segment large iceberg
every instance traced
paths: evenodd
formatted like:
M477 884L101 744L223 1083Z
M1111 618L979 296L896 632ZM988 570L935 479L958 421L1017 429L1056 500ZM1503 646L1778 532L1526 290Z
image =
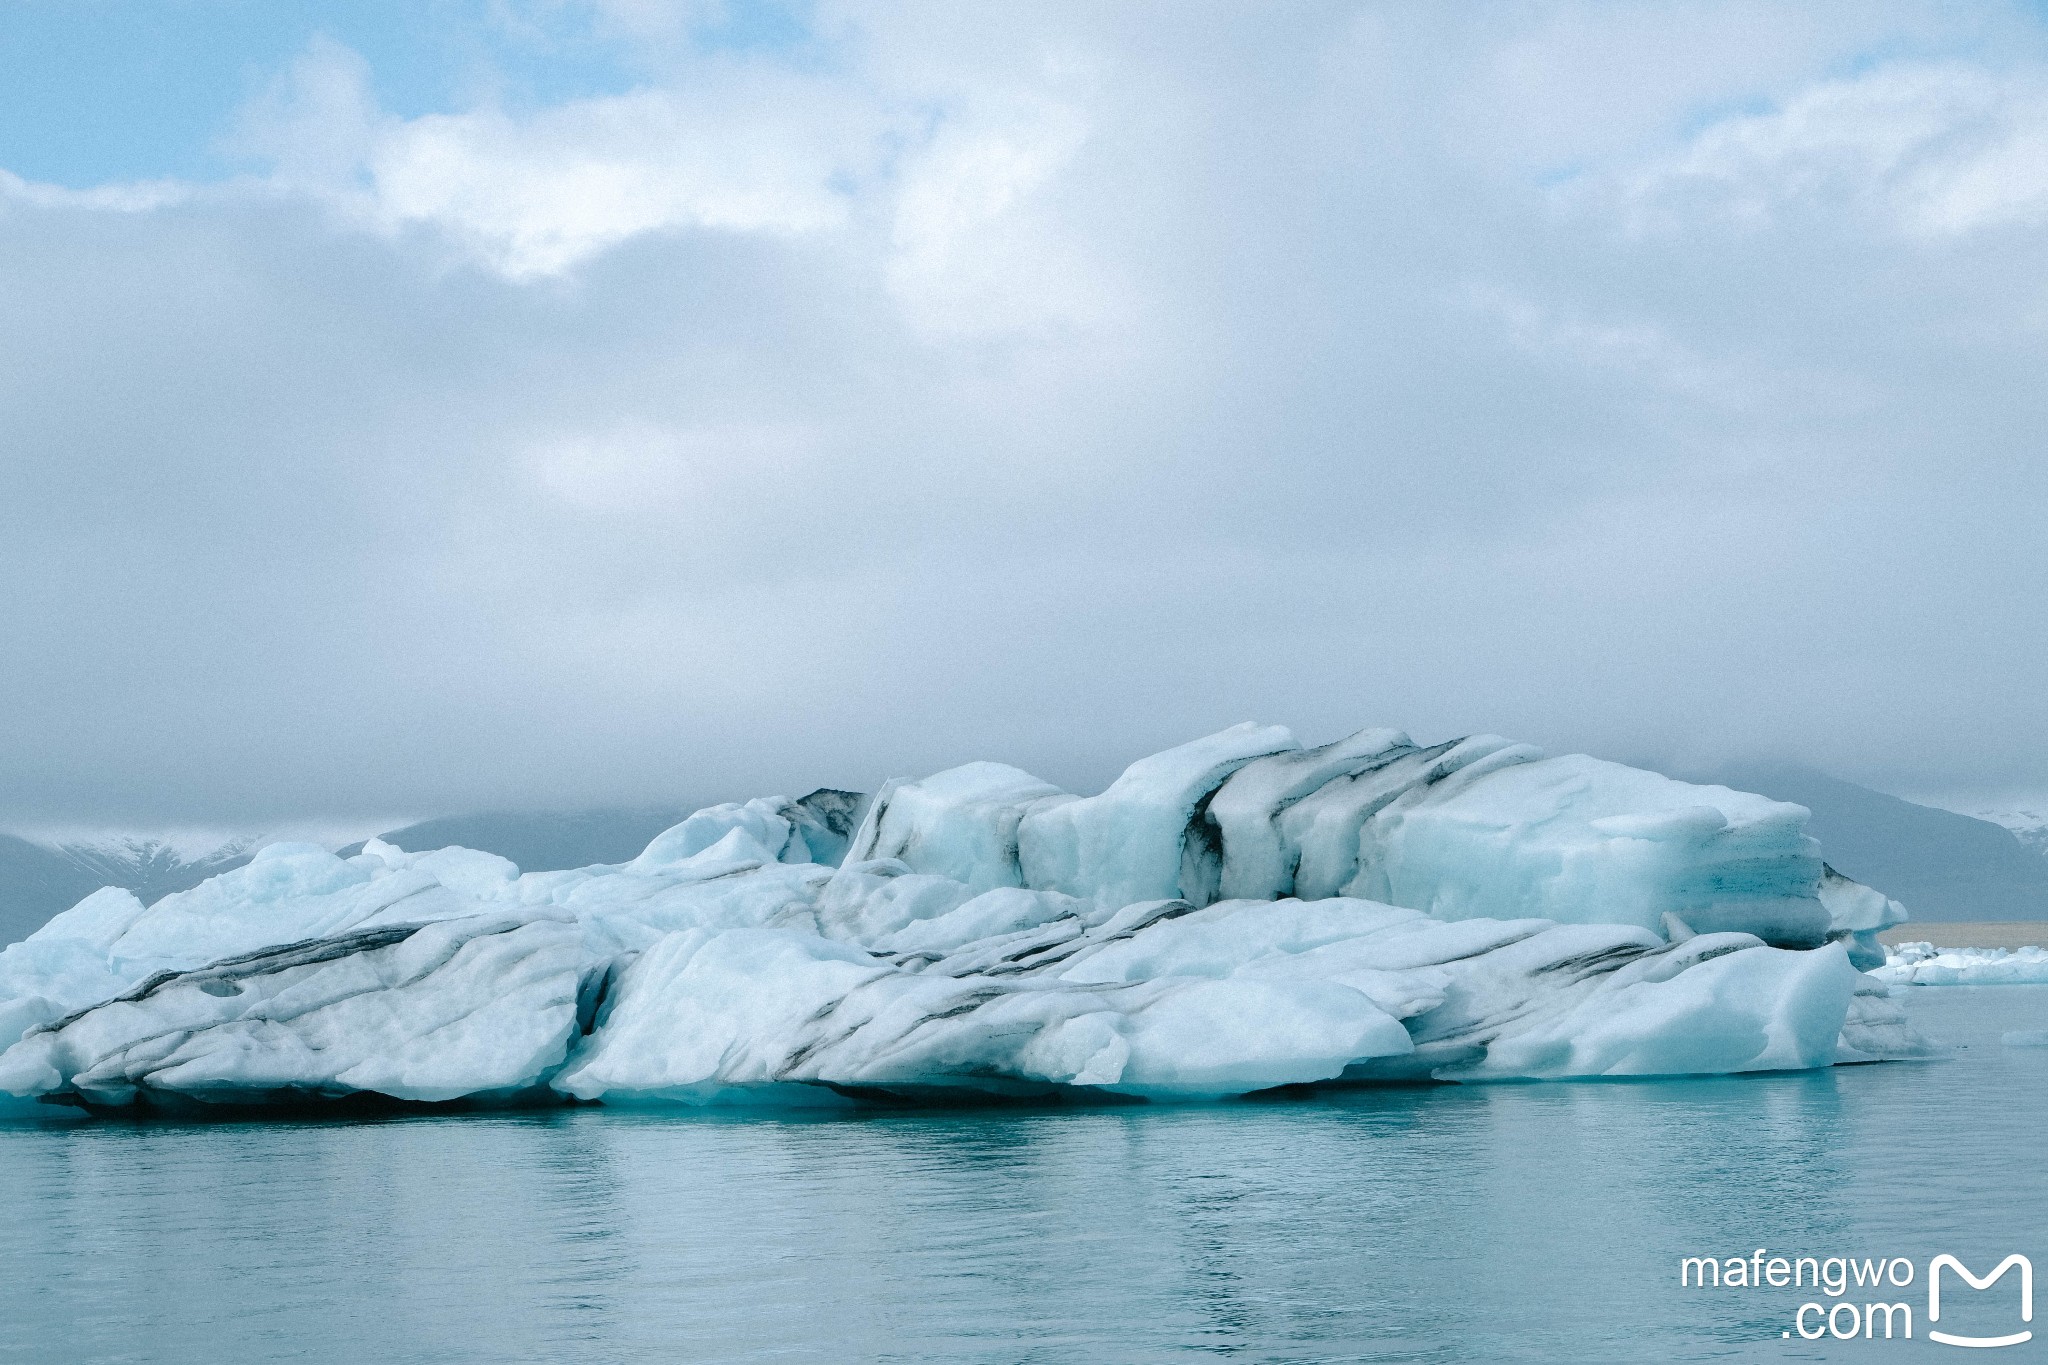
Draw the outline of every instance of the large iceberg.
M1136 762L1104 792L1083 798L993 762L885 785L871 801L835 790L699 810L625 864L521 875L506 859L460 848L414 853L374 840L353 858L291 843L147 908L125 891L102 890L0 954L0 1097L109 1111L387 1097L396 1101L830 1104L961 1096L1211 1098L1308 1083L1658 1075L1778 1070L1926 1054L1884 986L1859 970L1896 905L1824 868L1800 807L1484 737L1422 747L1387 729L1306 750L1283 728L1243 725Z

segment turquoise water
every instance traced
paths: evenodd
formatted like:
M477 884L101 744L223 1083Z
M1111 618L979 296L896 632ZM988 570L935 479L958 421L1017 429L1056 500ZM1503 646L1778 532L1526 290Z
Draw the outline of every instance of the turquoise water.
M1915 1305L1916 1341L1785 1339L1810 1289L1679 1289L1681 1256L1751 1254L1929 1257L1951 1251L1980 1272L2017 1250L2048 1271L2048 1049L2001 1047L2003 1030L2048 1028L2048 987L1918 988L1908 1002L1922 1028L1961 1047L1951 1060L1738 1079L1386 1089L1199 1107L900 1113L798 1120L603 1111L216 1124L106 1123L0 1127L0 1359L68 1361L1182 1360L1581 1361L2044 1359L2044 1343L1968 1354L1924 1341L1924 1278L1884 1296ZM1951 1295L1942 1327L2014 1331L2012 1276L1991 1293Z

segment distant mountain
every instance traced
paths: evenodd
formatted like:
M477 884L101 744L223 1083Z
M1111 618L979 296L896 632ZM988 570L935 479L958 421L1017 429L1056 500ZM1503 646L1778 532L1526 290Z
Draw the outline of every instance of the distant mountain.
M56 914L103 886L120 886L135 892L145 903L196 885L214 875L246 863L257 845L255 840L234 841L202 854L187 855L162 839L139 836L117 836L96 840L47 844L0 833L0 944L21 940Z
M1824 859L1839 871L1901 902L1916 920L1936 921L2048 920L2048 858L2001 824L1910 802L1807 769L1778 765L1743 765L1712 773L1685 774L1688 780L1715 782L1806 806L1813 814L1808 828L1820 842Z

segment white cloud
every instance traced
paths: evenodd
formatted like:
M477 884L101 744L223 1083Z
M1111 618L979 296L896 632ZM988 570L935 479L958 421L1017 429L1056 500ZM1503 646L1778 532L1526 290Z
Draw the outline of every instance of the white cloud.
M562 278L636 238L690 232L824 244L844 266L869 275L912 331L934 342L1073 335L1127 324L1136 292L1092 243L1091 207L1068 196L1106 73L1084 34L1046 49L1033 42L986 52L955 46L940 60L920 62L900 32L876 36L882 17L843 9L818 21L836 44L832 63L693 50L690 33L728 17L722 0L677 7L613 0L593 6L603 22L644 47L657 73L627 93L566 100L526 111L494 104L404 118L379 107L369 64L355 50L320 36L244 109L224 147L258 167L257 174L214 186L179 182L114 183L79 191L26 182L0 169L0 199L32 207L145 212L195 198L312 200L341 228L419 247L520 284Z
M776 486L789 472L818 457L825 444L820 433L795 424L745 423L682 430L642 418L619 422L597 431L570 434L541 443L529 455L527 466L532 489L546 502L579 513L634 520L667 521L679 513L737 500L767 502Z
M1060 181L1089 137L1080 63L1036 63L1018 76L963 86L956 73L893 71L877 86L855 69L819 73L729 58L700 58L686 75L619 95L568 101L524 115L493 107L401 119L378 110L369 92L370 70L357 53L322 39L245 116L237 147L269 164L268 189L318 198L358 228L389 234L426 228L476 263L517 282L562 276L635 237L683 229L786 238L839 236L872 261L913 326L936 338L965 338L1097 327L1116 320L1126 300L1117 283L1066 228L1055 200Z
M380 112L368 92L368 69L355 52L321 41L294 65L287 78L247 119L239 145L271 160L274 186L323 198L357 223L387 232L428 227L510 280L557 276L628 240L652 232L691 229L790 236L823 231L846 224L856 188L872 171L889 121L884 111L847 100L838 91L787 73L733 65L710 67L688 88L643 88L620 95L571 100L522 116L494 108L402 118Z
M777 146L773 134L703 126L664 93L645 92L565 106L523 125L500 112L429 116L392 125L376 144L369 162L377 218L394 225L425 223L444 229L514 280L558 274L611 247L647 232L682 228L797 234L838 226L846 217L846 198L831 184L840 167L821 148Z
M1084 145L1088 128L1080 111L1067 104L1038 100L1004 111L1005 116L949 120L905 166L895 203L888 274L891 287L919 329L939 336L972 336L1098 325L1112 321L1121 310L1116 288L1062 232L1058 218L1044 211L1043 196Z
M25 207L43 209L81 209L125 213L143 213L182 202L192 197L193 187L174 180L127 182L77 189L27 180L0 168L0 201L12 201Z
M2030 68L2000 75L1973 65L1891 64L1852 78L1815 82L1768 112L1725 118L1703 129L1680 153L1633 176L1627 190L1640 221L1670 225L1700 210L1763 226L1791 213L1845 211L1870 213L1897 230L1922 239L1952 238L2003 225L2032 226L2048 220L2048 72Z

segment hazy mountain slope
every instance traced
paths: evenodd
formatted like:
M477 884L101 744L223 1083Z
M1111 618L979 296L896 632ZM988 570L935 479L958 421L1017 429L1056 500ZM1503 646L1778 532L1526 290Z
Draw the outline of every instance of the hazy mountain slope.
M1716 782L1807 806L1813 812L1809 829L1820 841L1825 859L1838 870L1902 902L1916 919L1935 921L2048 919L2048 860L2000 824L1912 803L1813 771L1794 767L1756 765L1691 776L1691 780Z

